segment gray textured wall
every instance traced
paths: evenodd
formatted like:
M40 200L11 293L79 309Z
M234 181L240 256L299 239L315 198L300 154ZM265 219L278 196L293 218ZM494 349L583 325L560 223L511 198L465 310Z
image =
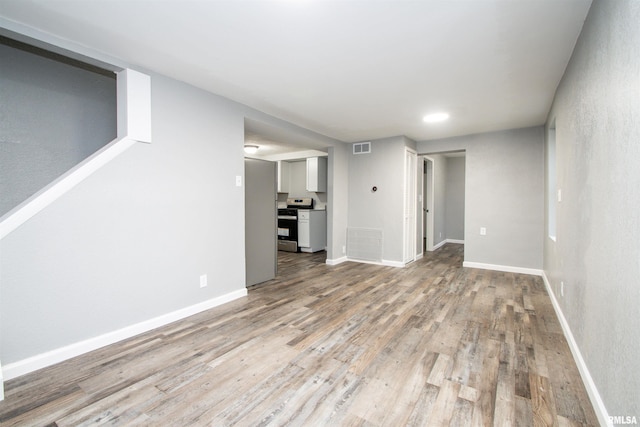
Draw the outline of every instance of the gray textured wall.
M446 157L447 164L446 179L446 194L445 207L446 223L445 227L446 233L446 239L464 240L465 196L465 157Z
M633 0L604 1L594 0L568 67L558 89L548 121L556 120L557 184L562 191L562 200L557 206L557 242L545 237L544 254L544 269L599 392L610 415L640 415L640 332L637 326L640 298L640 123L640 2ZM564 282L564 297L560 293L560 281Z
M152 109L153 143L135 145L81 183L6 237L0 243L0 268L2 272L0 310L1 359L4 365L146 320L244 288L245 284L244 251L244 187L235 186L235 175L243 175L244 115L237 104L167 78L152 75ZM208 274L209 287L199 288L200 274Z
M394 137L385 139L372 141L372 150L371 154L351 155L349 159L349 188L348 227L379 229L383 229L383 260L402 262L403 256L403 170L406 141L404 137ZM371 192L373 185L379 189L375 192Z
M542 254L544 219L544 165L543 161L544 133L542 127L533 127L437 140L418 142L418 153L431 153L466 150L465 189L465 261L512 267L542 269ZM482 237L479 233L480 227L487 227L487 235Z
M344 252L342 247L346 248L346 232L348 217L348 207L349 201L348 196L349 178L348 167L351 154L351 144L341 144L337 147L329 147L328 176L327 226L328 237L327 254L327 260L335 260L347 255L345 250Z
M433 242L434 246L446 240L446 226L447 218L446 211L447 189L447 159L442 155L435 154L435 155L430 156L434 161L434 172L433 176L434 180L434 193L433 197L434 207L434 231Z
M107 76L0 43L0 154L0 216L17 206L116 137L116 84L115 75Z

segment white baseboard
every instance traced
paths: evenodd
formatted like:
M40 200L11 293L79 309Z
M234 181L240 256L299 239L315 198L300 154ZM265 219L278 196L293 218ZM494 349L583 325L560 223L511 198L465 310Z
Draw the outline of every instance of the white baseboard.
M541 269L535 269L519 267L499 265L481 263L464 261L463 263L463 267L483 269L490 270L516 273L534 275L538 276L542 276L543 272Z
M463 244L465 243L464 240L454 239L446 239L445 241L446 243Z
M560 323L566 339L568 343L586 389L599 421L602 426L611 426L613 425L609 417L608 413L582 356L568 323L552 290L551 285L544 271L542 277L553 306Z
M445 245L447 242L448 241L444 240L433 246L432 251L434 251Z
M326 259L326 261L325 261L327 265L337 265L342 263L348 261L348 257L344 256L336 259Z
M398 267L398 268L403 267L407 264L399 261L392 261L388 260L376 261L356 259L347 257L343 257L333 260L327 259L325 264L332 265L336 265L348 261L359 263L371 264L376 265ZM419 257L422 258L421 254Z
M129 338L212 308L242 297L247 295L247 290L244 288L215 298L169 313L114 331L44 353L19 361L8 364L3 367L4 380L8 380L63 361Z

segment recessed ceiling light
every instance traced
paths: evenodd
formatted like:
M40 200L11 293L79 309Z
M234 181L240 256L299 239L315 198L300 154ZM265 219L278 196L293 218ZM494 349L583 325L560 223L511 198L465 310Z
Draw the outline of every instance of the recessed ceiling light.
M244 145L244 149L245 153L250 154L255 154L258 150L259 146L255 145Z
M450 114L442 112L437 113L429 114L423 117L423 121L427 123L435 123L444 121L448 119Z

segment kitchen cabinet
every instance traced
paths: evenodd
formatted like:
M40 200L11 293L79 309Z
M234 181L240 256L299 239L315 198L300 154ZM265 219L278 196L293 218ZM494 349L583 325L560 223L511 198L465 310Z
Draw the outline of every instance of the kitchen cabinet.
M298 209L298 245L301 252L317 252L326 249L326 210L304 210Z
M289 193L290 189L290 163L285 161L277 161L277 193Z
M327 157L313 157L306 159L307 169L306 190L310 192L327 192Z

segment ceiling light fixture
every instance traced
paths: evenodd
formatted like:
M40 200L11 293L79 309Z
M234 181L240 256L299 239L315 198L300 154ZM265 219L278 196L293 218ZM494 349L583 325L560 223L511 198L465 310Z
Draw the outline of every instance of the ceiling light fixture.
M258 151L259 147L260 146L254 145L244 145L244 152L248 154L254 154Z
M423 121L427 123L435 123L444 121L448 119L450 114L442 112L437 113L429 114L423 117Z

